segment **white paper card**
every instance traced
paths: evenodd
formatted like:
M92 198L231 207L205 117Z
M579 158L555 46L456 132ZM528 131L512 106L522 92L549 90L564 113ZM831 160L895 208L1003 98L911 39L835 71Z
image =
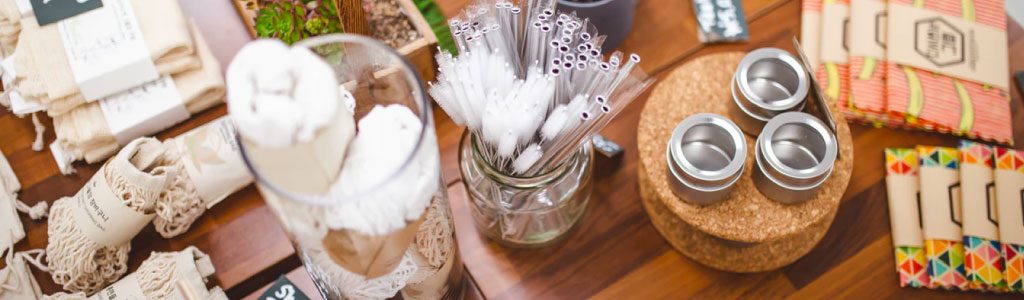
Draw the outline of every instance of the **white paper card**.
M110 129L120 145L125 145L136 138L153 134L185 120L190 116L173 81L168 75L160 79L141 86L104 99L100 101L101 109Z
M19 12L22 18L33 16L33 9L30 0L15 0L15 2L19 10Z
M131 5L128 0L105 0L102 7L59 22L58 27L72 72L83 96L89 101L98 100L157 79L159 75L154 65Z
M830 62L844 64L848 62L847 42L846 40L847 26L849 19L849 6L845 4L826 4L823 6L822 19L820 58L823 62Z

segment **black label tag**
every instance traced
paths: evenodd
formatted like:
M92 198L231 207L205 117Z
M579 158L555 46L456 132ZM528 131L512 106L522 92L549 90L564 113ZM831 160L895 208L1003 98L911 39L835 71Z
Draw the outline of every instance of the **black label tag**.
M739 0L692 0L694 9L698 23L701 42L734 42L745 41L749 39L749 29L744 14L742 6Z
M278 280L273 285L258 298L261 300L309 300L308 296L303 293L288 279L284 276L280 276Z
M31 5L39 26L43 26L48 24L66 19L103 6L102 0L30 0Z

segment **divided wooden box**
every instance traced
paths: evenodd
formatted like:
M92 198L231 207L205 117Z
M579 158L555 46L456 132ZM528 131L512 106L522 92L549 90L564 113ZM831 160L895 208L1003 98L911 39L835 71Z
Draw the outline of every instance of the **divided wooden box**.
M437 67L434 59L437 49L437 40L436 36L427 22L415 4L410 0L395 0L400 6L404 14L421 37L397 49L397 51L413 64L424 81L431 81L435 79ZM252 37L256 37L255 25L256 9L254 3L257 0L231 0L242 19Z

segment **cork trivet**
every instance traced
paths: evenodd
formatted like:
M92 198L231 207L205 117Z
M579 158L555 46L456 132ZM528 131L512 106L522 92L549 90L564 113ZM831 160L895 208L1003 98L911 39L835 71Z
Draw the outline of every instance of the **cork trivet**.
M837 124L840 157L831 175L822 186L815 198L802 203L790 205L769 200L757 190L751 179L755 136L746 136L748 153L743 173L728 199L712 205L698 206L682 201L673 194L668 184L665 151L666 145L676 124L692 114L710 112L728 117L728 106L733 104L729 85L735 68L745 54L738 52L705 55L676 69L655 88L642 112L638 130L638 145L640 156L640 177L641 195L652 219L664 236L683 253L710 266L740 272L750 272L780 267L798 258L814 246L829 226L849 181L852 169L853 153L849 128L841 114L833 114ZM754 244L748 247L736 247L740 243ZM840 111L831 103L833 113Z

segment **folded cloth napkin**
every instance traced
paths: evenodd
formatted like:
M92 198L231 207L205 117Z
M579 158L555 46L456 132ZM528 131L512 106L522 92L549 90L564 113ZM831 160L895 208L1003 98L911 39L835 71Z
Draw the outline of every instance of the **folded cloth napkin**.
M110 156L118 150L120 146L109 126L101 107L102 100L85 104L53 118L56 135L56 143L63 153L66 162L84 159L90 163L97 162ZM225 93L224 82L219 64L201 36L196 35L197 52L202 62L201 68L173 75L172 79L186 109L190 113L197 113L221 102ZM141 132L145 135L153 134L156 132ZM174 124L166 124L165 128Z
M163 144L152 138L140 138L130 143L100 169L84 187L72 197L66 197L53 202L47 230L48 240L46 252L50 255L47 260L54 282L62 286L65 290L90 294L115 281L127 272L127 261L131 239L152 220L156 202L176 175L176 170L164 156Z
M211 300L228 299L220 287L206 288L207 278L216 271L209 257L194 246L190 246L184 250L175 252L153 252L140 266L138 270L123 279L104 289L131 299L196 299ZM85 293L78 292L73 294L59 293L42 297L44 299L69 300L83 300L88 299Z
M46 105L67 101L76 101L85 102L77 84L65 53L54 49L65 49L56 23L40 27L33 19L25 19L21 24L22 28L15 51L23 55L16 55L14 64L17 71L15 89L23 96ZM201 64L199 59L195 54L195 45L189 25L177 0L124 0L131 4L150 55L158 73L162 75L171 75L198 68Z

